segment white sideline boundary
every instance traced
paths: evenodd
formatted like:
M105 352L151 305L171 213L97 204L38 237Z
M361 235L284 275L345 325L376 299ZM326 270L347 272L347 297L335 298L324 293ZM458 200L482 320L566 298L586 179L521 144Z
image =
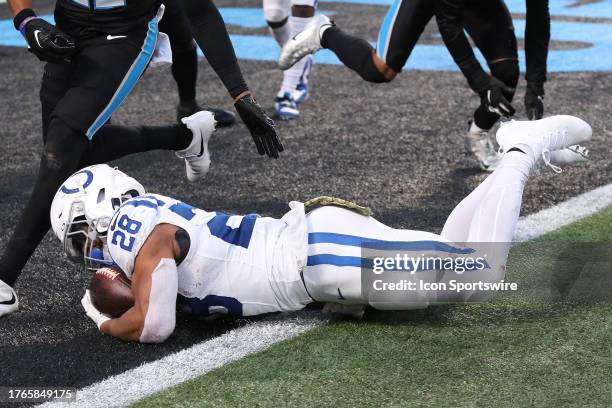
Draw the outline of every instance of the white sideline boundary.
M43 407L65 406L69 408L83 407L100 408L124 406L137 401L154 393L197 377L231 362L263 350L277 343L300 335L326 321L320 314L312 312L281 320L277 317L269 320L260 321L231 331L220 336L197 344L191 347L93 384L77 391L77 403L45 403ZM514 241L525 241L533 239L588 216L612 204L612 183L570 199L555 206L519 219Z
M582 219L612 205L612 184L608 184L572 198L564 202L552 207L519 219L515 235L514 240L519 242L531 240Z
M92 408L103 408L124 406L137 401L151 394L187 381L231 362L263 350L276 343L299 335L324 322L318 313L306 313L296 317L287 318L282 320L277 316L272 319L256 322L239 328L212 339L196 344L189 348L108 378L77 391L77 402L45 403L41 407Z

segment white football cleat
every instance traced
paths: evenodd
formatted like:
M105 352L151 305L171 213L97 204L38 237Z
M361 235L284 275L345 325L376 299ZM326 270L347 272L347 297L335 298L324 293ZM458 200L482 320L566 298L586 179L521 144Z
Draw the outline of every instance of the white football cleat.
M7 315L14 312L18 310L18 300L15 292L13 288L7 284L0 280L0 316Z
M550 151L541 155L536 162L535 169L537 170L549 166L554 172L559 173L562 171L560 166L564 166L571 165L587 161L589 153L589 150L583 146L579 145L574 145L566 148L554 151Z
M212 112L206 111L201 111L180 120L191 130L193 137L192 141L187 148L176 152L177 157L184 159L186 166L186 173L188 180L192 182L202 178L208 172L210 165L210 157L208 149L208 143L212 134L215 130L216 121Z
M333 22L326 16L322 15L317 15L313 17L311 22L307 24L304 30L296 35L287 42L282 48L278 63L281 70L286 70L290 68L304 57L317 51L322 48L321 39L322 29L333 26Z
M520 145L525 145L531 148L537 159L540 155L550 152L563 149L567 147L577 145L587 141L592 137L592 130L589 124L579 118L567 115L558 115L535 121L512 121L502 124L498 130L496 136L501 151L506 152L513 147Z
M464 138L464 144L465 150L476 158L481 169L485 171L491 172L495 170L500 162L501 156L497 152L488 134L488 131L480 131L476 132L468 130ZM471 127L471 120L468 126Z
M282 120L290 120L299 118L299 110L296 102L292 97L290 93L286 93L282 96L277 96L274 101L276 113L278 118Z

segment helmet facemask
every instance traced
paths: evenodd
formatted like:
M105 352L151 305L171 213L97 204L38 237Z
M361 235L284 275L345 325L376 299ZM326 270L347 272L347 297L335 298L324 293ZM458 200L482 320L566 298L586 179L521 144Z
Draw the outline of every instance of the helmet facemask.
M84 245L83 260L85 269L94 272L100 268L112 266L115 264L108 250L107 241L107 235L110 218L105 217L98 219L92 220L87 231L87 237Z

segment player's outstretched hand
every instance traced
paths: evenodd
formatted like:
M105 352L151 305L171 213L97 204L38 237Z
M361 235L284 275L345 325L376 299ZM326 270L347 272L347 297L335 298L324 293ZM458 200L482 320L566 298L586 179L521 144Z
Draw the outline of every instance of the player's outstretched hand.
M525 108L527 115L529 120L538 120L542 118L544 113L544 106L543 102L544 96L544 87L542 83L532 82L527 82L527 88L524 100Z
M235 107L242 120L249 130L253 138L259 154L262 155L266 154L270 157L277 158L284 149L279 139L274 122L249 93L239 99L235 103Z
M29 46L29 51L38 57L41 61L58 62L69 59L76 50L75 41L68 35L58 30L55 26L40 18L35 18L27 22L22 32Z
M482 101L489 111L505 117L514 116L515 110L504 94L512 95L514 93L514 89L506 85L497 78L491 77L488 88L480 94Z
M99 311L92 303L89 290L86 290L84 297L81 299L81 303L85 311L87 316L92 319L99 329L102 325L106 321L110 320L110 318Z

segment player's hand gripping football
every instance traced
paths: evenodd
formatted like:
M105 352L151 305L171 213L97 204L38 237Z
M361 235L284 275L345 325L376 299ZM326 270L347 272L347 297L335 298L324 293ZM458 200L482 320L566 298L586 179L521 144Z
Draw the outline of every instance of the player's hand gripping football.
M514 89L506 85L501 80L491 76L488 88L480 94L481 100L490 112L506 117L513 116L515 112L514 108L508 100L505 94L513 95Z
M249 130L253 138L259 154L262 155L266 154L270 157L277 158L284 149L279 139L274 122L266 113L250 94L246 94L235 102L235 107L242 120Z
M544 88L542 83L534 82L527 82L527 88L524 100L525 109L529 120L538 120L542 118L544 113L544 106L543 102L544 96Z
M26 22L25 26L20 30L24 36L29 46L29 51L38 57L41 61L58 62L69 59L76 50L75 41L68 35L58 30L55 26L40 18L34 18Z
M97 310L93 304L91 300L90 291L86 290L84 297L82 298L81 303L88 317L92 319L99 329L101 328L102 324L111 318Z

